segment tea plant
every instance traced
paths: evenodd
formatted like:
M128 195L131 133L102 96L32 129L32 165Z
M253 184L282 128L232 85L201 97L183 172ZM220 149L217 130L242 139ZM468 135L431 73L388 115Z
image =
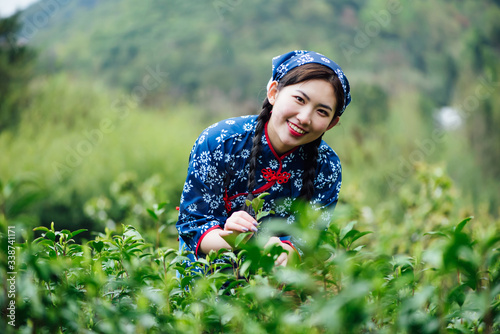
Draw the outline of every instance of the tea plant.
M256 197L251 200L247 199L246 201L246 205L255 217L255 220L260 224L262 221L262 219L274 213L273 211L267 211L263 209L264 202L264 198L270 194L265 192L260 194ZM234 249L238 249L242 244L247 242L253 234L253 232L245 232L243 233L234 234L228 235L223 237L230 246Z
M143 227L124 224L115 229L106 228L87 241L79 239L85 230L56 230L57 224L19 233L16 243L15 328L8 323L7 308L10 299L6 289L0 289L1 326L8 333L309 333L495 333L500 331L500 231L497 224L482 225L475 219L467 218L456 224L432 224L432 231L424 231L415 238L399 234L399 239L380 236L380 231L368 231L359 206L354 202L340 203L326 225L320 212L302 203L291 209L298 211L298 224L287 226L287 231L297 242L301 255L298 261L292 261L285 267L276 267L274 261L284 249L274 245L264 247L269 235L283 228L280 222L268 221L264 229L245 242L243 233L237 250L220 250L189 264L187 253L162 246L160 228L176 211L165 202L145 209L143 214L151 219L152 233L144 234ZM0 214L0 245L7 250L9 218ZM8 275L6 254L1 252L0 280L6 287ZM251 203L256 214L261 213L263 196ZM383 243L413 243L385 249L377 241L383 237ZM431 218L436 207L429 206L432 210L421 208L423 215Z

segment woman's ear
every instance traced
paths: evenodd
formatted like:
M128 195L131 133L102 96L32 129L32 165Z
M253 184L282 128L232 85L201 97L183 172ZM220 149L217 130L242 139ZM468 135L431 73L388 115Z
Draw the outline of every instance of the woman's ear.
M268 100L271 105L274 105L277 95L278 90L277 89L278 83L277 81L273 81L269 86L267 92L267 96Z
M340 118L340 116L335 116L332 120L328 127L327 126L327 130L329 130L335 126L339 122Z

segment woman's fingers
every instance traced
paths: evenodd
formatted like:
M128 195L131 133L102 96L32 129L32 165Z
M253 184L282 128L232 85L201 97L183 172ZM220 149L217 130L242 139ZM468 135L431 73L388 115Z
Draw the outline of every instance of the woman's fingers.
M219 234L222 238L223 237L230 235L234 233L234 231L223 230L219 230Z
M256 227L258 226L258 222L255 219L255 218L245 211L238 211L234 213L233 214L232 216L250 224Z
M276 260L275 263L276 266L286 266L288 258L288 254L285 252L283 253L281 253Z
M227 231L247 232L249 231L253 232L257 232L257 228L258 224L254 218L245 211L237 211L232 214L226 221L224 228Z
M287 264L289 251L284 247L284 245L278 237L271 237L268 241L265 246L265 248L272 244L277 244L281 246L285 251L279 255L275 261L275 265L278 266L286 266Z

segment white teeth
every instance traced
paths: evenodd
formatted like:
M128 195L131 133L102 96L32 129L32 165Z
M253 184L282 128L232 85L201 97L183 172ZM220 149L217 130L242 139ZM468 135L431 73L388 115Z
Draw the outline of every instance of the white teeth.
M295 131L301 134L304 134L305 132L305 131L299 128L292 123L289 123L290 127Z

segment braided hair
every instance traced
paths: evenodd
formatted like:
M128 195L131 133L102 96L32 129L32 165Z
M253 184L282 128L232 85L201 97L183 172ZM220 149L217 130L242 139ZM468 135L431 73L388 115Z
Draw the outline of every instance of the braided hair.
M284 87L306 81L317 79L324 80L332 84L337 102L333 119L341 114L343 108L344 94L341 83L334 71L327 67L320 64L310 63L291 69L278 83L278 91ZM265 125L270 119L273 106L266 97L263 103L261 111L257 119L257 123L254 136L252 142L252 147L249 159L249 166L248 189L250 198L256 184L255 175L257 168L257 162L260 151L260 144ZM304 150L307 155L305 161L305 170L303 176L303 185L301 191L300 198L306 201L311 200L314 194L314 181L316 176L316 172L318 156L318 149L322 140L322 135L319 138L303 146Z

